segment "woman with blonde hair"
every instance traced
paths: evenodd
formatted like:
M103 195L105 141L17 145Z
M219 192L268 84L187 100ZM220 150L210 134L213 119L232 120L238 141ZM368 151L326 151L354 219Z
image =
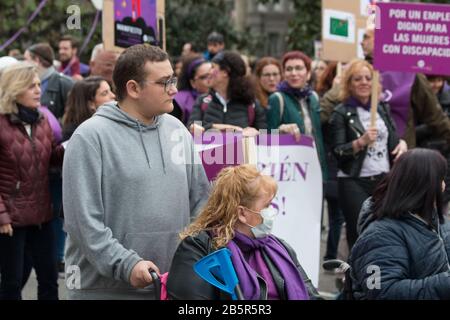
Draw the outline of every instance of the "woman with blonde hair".
M26 63L17 63L3 70L0 80L0 218L0 268L1 272L0 293L0 300L21 300L21 293L25 252L30 253L37 274L38 286L38 300L58 300L57 269L53 229L50 222L53 217L50 203L49 182L48 175L50 164L62 165L63 148L56 145L49 123L39 111L41 91L39 78L34 66Z
M287 243L271 234L272 227L277 211L270 205L278 189L274 178L260 174L254 166L248 165L235 166L222 169L215 182L214 187L207 203L198 217L181 235L182 241L174 256L168 278L167 287L168 294L171 299L200 299L215 300L230 299L230 296L219 290L197 276L194 272L193 266L197 261L218 249L226 247L230 249L232 262L237 274L244 298L248 300L265 300L269 299L286 300L304 300L318 296L317 292L301 267L294 251Z
M339 198L346 222L347 239L350 250L357 238L357 232L356 227L359 214L362 204L372 193L376 185L389 170L394 161L403 153L407 151L406 142L398 138L394 121L391 116L389 106L383 102L378 103L375 126L371 126L371 114L370 110L373 72L373 67L366 61L357 59L351 62L346 69L341 82L341 104L336 107L330 119L330 134L332 150L338 162L338 190Z

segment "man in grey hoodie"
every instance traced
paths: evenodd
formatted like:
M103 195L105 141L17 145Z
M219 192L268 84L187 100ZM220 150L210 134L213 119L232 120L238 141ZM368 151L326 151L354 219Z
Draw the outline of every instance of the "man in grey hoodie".
M182 123L168 114L173 108L172 100L177 92L176 79L167 54L159 48L146 45L136 45L125 50L118 59L113 75L118 101L104 104L92 118L83 123L75 132L67 146L63 168L63 200L65 219L65 228L68 233L66 255L66 283L69 299L154 299L154 294L149 268L161 273L167 272L178 241L178 234L197 213L208 195L209 183L194 148L192 137ZM176 155L182 152L184 161L176 161Z

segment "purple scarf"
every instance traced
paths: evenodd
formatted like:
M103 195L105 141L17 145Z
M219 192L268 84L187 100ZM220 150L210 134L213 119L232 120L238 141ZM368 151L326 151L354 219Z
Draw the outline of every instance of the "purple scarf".
M356 109L357 107L361 107L366 110L369 111L370 111L371 107L371 102L370 98L367 104L363 104L360 100L352 96L346 100L345 104L349 106L353 107Z
M263 256L256 254L256 251L261 250L265 252L276 267L285 281L285 288L288 300L309 300L307 290L299 272L284 246L272 235L259 239L253 239L242 234L236 231L234 239L226 247L232 251L231 259L239 279L239 283L246 300L260 300L260 289L256 272L245 259L243 253L249 252L250 256L249 260L252 264L265 263L261 258ZM250 261L254 259L257 261Z
M444 85L442 89L442 92L450 91L450 85L446 82L448 81L444 81Z
M412 87L414 83L416 75L413 73L409 73L389 71L385 71L380 73L382 80L383 93L382 100L390 104L391 114L395 122L398 136L402 138L406 130L409 113L411 109L410 102Z
M288 83L287 81L283 81L277 86L277 90L293 96L297 98L298 99L303 99L309 97L312 93L312 88L308 85L300 89L296 89L291 87Z
M182 121L186 125L188 121L191 113L192 112L195 101L198 95L199 94L195 92L197 91L189 90L181 90L176 94L174 98L181 109L183 114ZM194 96L194 92L196 93Z

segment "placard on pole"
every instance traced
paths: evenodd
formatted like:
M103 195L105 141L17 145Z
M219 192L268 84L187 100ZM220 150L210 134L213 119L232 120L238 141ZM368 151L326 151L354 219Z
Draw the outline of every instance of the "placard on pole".
M165 37L166 33L165 26L165 0L104 0L103 4L102 23L102 36L105 49L120 52L131 45L141 43L149 43L158 45L166 51L166 42Z

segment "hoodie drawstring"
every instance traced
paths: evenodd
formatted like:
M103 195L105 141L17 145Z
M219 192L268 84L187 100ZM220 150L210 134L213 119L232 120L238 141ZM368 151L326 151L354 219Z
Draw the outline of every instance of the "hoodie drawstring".
M151 165L148 154L146 147L143 140L142 129L142 128L139 122L137 122L137 123L139 130L140 137L141 143L143 147L146 158L148 164L150 169L151 169Z
M159 129L159 127L157 127L157 133L159 142L159 146L160 150L161 158L162 161L164 174L166 174L166 167L164 155L162 148L161 139Z
M159 131L159 130L158 126L156 129L158 137L159 150L161 157L163 168L164 174L166 174L166 165L162 147L161 139ZM139 132L141 143L143 147L146 158L148 164L150 169L151 169L151 165L146 147L143 139L142 128L142 127L138 121L137 123L139 130Z

